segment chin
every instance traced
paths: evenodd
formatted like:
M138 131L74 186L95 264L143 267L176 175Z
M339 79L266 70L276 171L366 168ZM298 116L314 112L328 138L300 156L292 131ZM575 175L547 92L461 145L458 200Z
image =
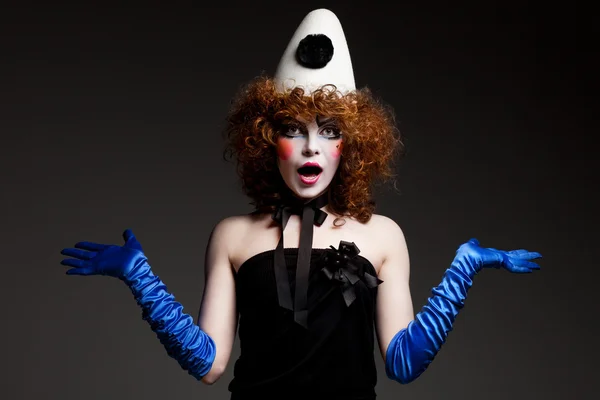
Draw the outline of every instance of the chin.
M323 193L327 188L328 187L323 187L319 185L319 187L314 186L312 187L305 188L299 187L294 188L293 191L296 196L300 198L308 200L316 197Z

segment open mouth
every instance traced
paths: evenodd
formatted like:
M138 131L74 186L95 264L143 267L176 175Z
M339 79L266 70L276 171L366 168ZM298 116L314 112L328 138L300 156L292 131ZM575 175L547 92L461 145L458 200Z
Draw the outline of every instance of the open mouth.
M321 174L322 170L322 168L318 166L303 166L298 169L298 172L300 175L308 178L315 177Z
M299 168L298 173L302 182L306 184L312 184L316 183L320 176L323 170L321 167L314 165L306 165Z

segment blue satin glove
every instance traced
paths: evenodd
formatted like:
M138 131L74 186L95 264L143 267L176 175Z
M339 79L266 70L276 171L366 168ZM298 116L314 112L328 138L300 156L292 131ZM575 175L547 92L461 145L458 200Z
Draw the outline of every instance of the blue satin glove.
M211 369L216 353L215 342L195 324L192 317L183 313L183 306L174 300L174 296L168 293L166 287L158 277L153 274L140 244L136 239L131 230L127 229L123 234L125 246L109 245L86 242L78 242L74 248L62 249L61 254L75 258L63 259L60 264L73 267L65 272L69 275L107 275L123 280L130 288L138 304L143 309L142 318L148 322L170 356L178 361L182 368L199 380Z
M536 263L529 261L542 257L539 253L525 250L503 251L490 248L481 248L477 239L472 239L459 247L451 265L446 271L439 286L434 288L428 302L410 323L396 334L387 348L385 365L387 377L404 384L411 382L421 375L432 361L445 341L459 310L463 308L468 289L472 286L472 278L484 267L503 268L515 273L528 273L540 268Z

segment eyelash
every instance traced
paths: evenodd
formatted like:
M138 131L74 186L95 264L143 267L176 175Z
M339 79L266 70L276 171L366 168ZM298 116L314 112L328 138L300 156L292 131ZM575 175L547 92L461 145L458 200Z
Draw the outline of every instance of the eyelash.
M304 135L306 134L306 130L297 125L284 125L283 130L283 135L290 138L298 137L300 134ZM334 126L325 126L319 131L322 132L329 130L333 131L331 135L325 135L326 138L330 140L335 140L341 138L342 134L338 128ZM300 133L289 133L292 131L296 132Z
M324 127L322 131L329 130L333 131L332 132L332 135L327 137L330 139L339 139L342 135L340 129L334 126L328 126Z

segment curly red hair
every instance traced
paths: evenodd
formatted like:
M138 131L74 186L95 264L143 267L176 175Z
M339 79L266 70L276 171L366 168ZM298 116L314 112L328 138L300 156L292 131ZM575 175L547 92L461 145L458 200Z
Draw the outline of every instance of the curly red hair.
M290 192L279 173L276 156L276 143L280 125L300 117L308 120L318 115L335 119L343 135L343 145L340 165L329 187L329 208L339 216L348 216L367 223L376 208L371 195L374 183L384 181L394 176L392 165L404 149L393 111L389 106L376 99L367 87L343 95L332 85L326 85L306 95L301 87L282 92L277 89L274 80L262 75L245 85L233 99L227 118L225 133L228 140L224 157L237 159L237 171L241 179L243 191L250 197L258 212L271 212Z

